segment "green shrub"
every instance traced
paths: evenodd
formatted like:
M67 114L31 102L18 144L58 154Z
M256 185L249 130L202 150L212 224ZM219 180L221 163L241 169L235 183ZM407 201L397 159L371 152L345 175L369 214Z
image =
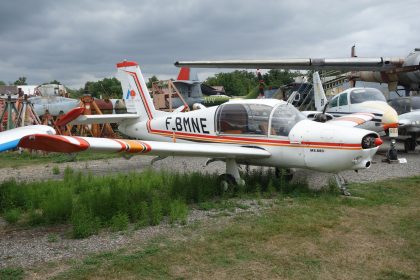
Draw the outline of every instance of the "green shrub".
M82 207L74 210L72 214L72 227L73 225L72 234L73 238L85 238L97 233L100 227L100 223L99 218L94 217L86 208Z
M60 170L58 166L54 166L52 169L52 173L55 175L56 175L60 174Z
M58 235L54 233L50 233L49 235L48 233L47 240L48 242L52 243L57 242L59 238L58 239Z
M111 230L115 232L118 231L128 230L129 219L127 214L121 213L117 213L117 214L113 216L110 222Z
M15 208L19 208L25 205L24 195L25 191L14 179L10 179L12 180L5 181L1 183L0 184L0 212L4 212L5 210Z
M138 205L137 210L136 228L144 227L150 225L149 207L146 201L143 201Z
M66 167L64 170L64 176L63 181L65 182L69 182L73 179L74 171L71 167L67 166Z
M184 202L177 200L174 201L170 203L169 222L172 224L178 221L182 224L186 224L187 223L188 213L188 207Z
M6 221L10 224L14 224L18 222L20 218L21 214L21 213L20 209L14 208L16 209L11 209L5 212L4 217Z
M153 225L158 225L161 221L163 218L163 211L162 204L160 200L157 196L153 196L152 200L151 201L149 209L150 217L150 224Z
M41 211L40 210L36 210L32 209L29 211L28 220L28 224L32 226L37 226L41 224L45 223L45 220L43 216Z
M0 279L3 280L16 280L23 279L24 277L24 270L21 268L3 268L1 269L0 270Z
M41 204L41 208L43 212L43 215L47 223L52 224L60 223L65 222L71 217L73 205L72 194L71 190L63 188L57 188L47 195Z

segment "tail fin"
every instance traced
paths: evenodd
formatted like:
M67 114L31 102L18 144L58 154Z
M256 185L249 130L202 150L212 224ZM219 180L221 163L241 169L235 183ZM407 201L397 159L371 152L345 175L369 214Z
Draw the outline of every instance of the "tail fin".
M327 101L327 98L324 91L320 77L318 72L314 72L313 75L313 82L314 96L315 106L317 111L323 111L325 105Z
M153 104L153 102L142 74L139 66L136 62L124 61L117 64L118 71L117 76L121 83L122 87L123 94L123 98L125 101L128 113L137 113L142 118L152 119L156 116L157 112Z
M194 81L198 81L198 76L196 71L195 70L188 67L181 67L181 68L178 75L177 80L186 81L190 81L190 80Z

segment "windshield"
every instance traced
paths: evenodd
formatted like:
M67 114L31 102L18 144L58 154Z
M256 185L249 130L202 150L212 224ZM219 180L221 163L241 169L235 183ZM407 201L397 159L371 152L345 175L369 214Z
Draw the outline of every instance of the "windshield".
M273 113L271 120L271 125L270 134L280 136L288 136L289 132L293 128L295 124L302 120L307 118L291 104L283 104L278 106Z
M367 101L382 101L386 102L386 100L382 92L376 89L370 88L368 88L364 89L356 89L350 92L350 100L351 104L355 104L360 103Z
M398 98L391 100L387 103L391 106L396 110L398 114L402 114L413 111L414 110L420 110L420 97L415 96L413 97L408 97Z
M412 110L420 110L420 97L416 96L418 97L412 97Z
M217 113L217 128L219 133L226 134L241 134L268 135L268 127L269 117L273 107L262 104L233 104L227 103L220 106Z

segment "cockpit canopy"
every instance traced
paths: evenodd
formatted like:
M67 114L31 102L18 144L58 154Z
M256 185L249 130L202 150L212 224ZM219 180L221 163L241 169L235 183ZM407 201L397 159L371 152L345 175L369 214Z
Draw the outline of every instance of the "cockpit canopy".
M383 94L380 90L373 88L361 88L359 89L355 89L350 92L350 103L353 104L361 103L367 101L381 101L386 102L386 100Z
M416 110L420 110L420 97L418 96L414 96L410 97L406 97L398 98L391 100L387 103L391 106L396 110L398 114L402 114L410 112Z
M373 88L354 88L356 89L347 90L332 98L328 106L330 108L340 106L344 106L350 104L356 104L368 101L380 101L387 102L384 96L380 90Z
M306 117L292 105L287 103L283 103L273 107L269 105L256 103L225 103L219 107L216 116L216 129L219 134L242 134L268 136L268 135L283 136L287 136L295 124Z

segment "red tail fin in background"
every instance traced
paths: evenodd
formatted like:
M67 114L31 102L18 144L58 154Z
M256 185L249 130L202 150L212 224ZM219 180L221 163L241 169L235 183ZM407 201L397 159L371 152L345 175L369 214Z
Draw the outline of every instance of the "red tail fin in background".
M190 80L190 68L188 67L182 67L180 70L180 71L178 75L177 80L184 80L186 81Z

